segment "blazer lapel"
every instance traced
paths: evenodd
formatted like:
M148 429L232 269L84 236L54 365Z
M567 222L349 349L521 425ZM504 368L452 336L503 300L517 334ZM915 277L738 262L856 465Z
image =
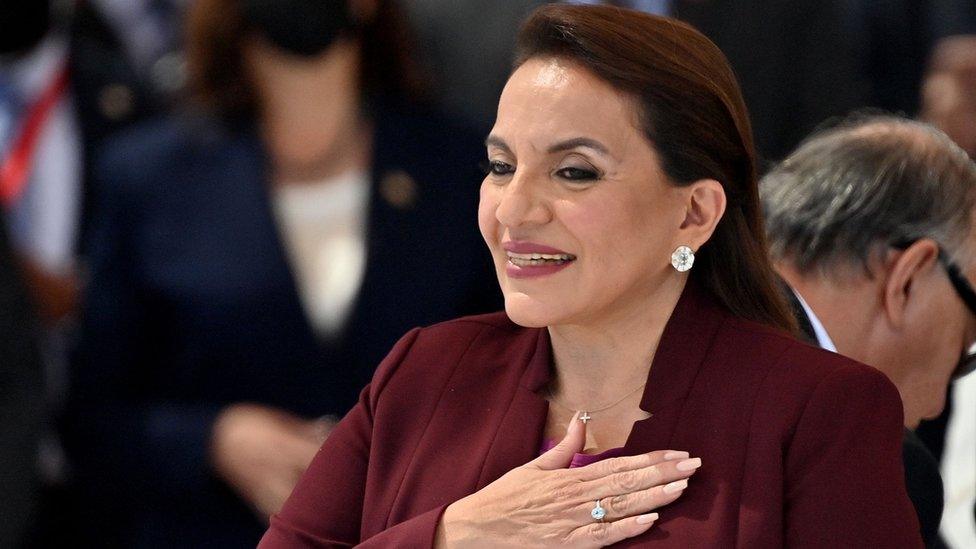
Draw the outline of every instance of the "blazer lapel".
M246 188L255 206L240 209L240 211L253 211L259 214L248 221L264 234L271 245L266 249L267 255L260 257L260 261L268 263L267 269L272 272L278 282L277 286L284 292L282 296L295 326L301 326L301 338L307 343L309 348L320 350L317 338L303 306L292 262L274 208L273 186L269 178L270 169L268 163L267 153L255 128L251 127L243 131L235 147L236 157L248 165L240 171L240 178L224 178L236 186ZM214 179L220 179L219 175L214 175Z
M697 282L689 280L664 331L654 357L640 407L651 414L650 418L636 422L625 445L626 453L632 455L653 450L668 449L685 401L694 384L697 375L727 314Z
M517 387L487 454L477 485L478 490L513 469L538 457L548 413L548 402L541 393L551 378L551 351L547 330L539 328L533 351L528 360L528 364Z
M625 453L632 455L668 447L681 414L684 403L693 386L698 373L727 314L709 293L693 281L689 281L663 333L651 369L640 407L651 414L650 418L635 423L625 446ZM548 413L548 402L542 393L552 377L551 348L547 330L536 330L535 347L527 355L527 365L490 445L477 484L477 490L513 469L538 457Z

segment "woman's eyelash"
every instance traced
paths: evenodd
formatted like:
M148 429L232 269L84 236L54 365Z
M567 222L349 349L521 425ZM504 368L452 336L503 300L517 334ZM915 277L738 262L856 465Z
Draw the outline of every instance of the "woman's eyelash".
M576 167L566 167L555 171L556 175L566 180L576 182L582 182L591 181L599 179L600 175L596 170ZM514 166L504 162L495 160L484 160L479 162L479 166L485 176L503 176L512 174L515 170Z
M509 164L499 161L484 160L479 163L482 170L485 175L497 175L495 176L507 175L514 172L514 168Z
M568 167L560 169L556 173L562 178L573 181L589 181L598 179L599 175L596 171L588 169L575 167Z

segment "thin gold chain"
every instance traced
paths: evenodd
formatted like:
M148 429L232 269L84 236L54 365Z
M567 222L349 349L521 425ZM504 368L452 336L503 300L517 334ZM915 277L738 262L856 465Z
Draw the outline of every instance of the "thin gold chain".
M609 405L595 409L582 408L578 410L565 405L555 398L555 397L550 391L550 401L565 410L573 412L582 411L589 413L601 412L614 407L646 386L646 381L619 399Z

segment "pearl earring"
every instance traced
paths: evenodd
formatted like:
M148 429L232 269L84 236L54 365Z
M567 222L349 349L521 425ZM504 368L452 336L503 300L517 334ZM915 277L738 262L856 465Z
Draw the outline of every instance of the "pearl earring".
M690 247L682 245L677 247L671 256L671 263L674 269L679 272L685 272L691 269L693 265L695 257L694 253Z

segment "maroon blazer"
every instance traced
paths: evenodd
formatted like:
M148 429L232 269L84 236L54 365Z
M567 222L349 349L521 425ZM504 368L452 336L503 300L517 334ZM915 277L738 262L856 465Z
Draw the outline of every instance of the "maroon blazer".
M629 455L661 449L687 450L704 461L679 500L659 510L660 518L647 533L618 544L623 547L725 548L825 547L922 548L917 519L905 490L901 454L903 414L898 392L882 373L849 359L803 344L776 330L732 316L707 292L689 283L663 333L640 406L653 416L635 423L624 448ZM547 415L544 389L553 369L547 329L521 328L499 313L465 318L410 332L396 344L355 406L331 434L264 537L259 547L431 547L443 508L538 456Z

